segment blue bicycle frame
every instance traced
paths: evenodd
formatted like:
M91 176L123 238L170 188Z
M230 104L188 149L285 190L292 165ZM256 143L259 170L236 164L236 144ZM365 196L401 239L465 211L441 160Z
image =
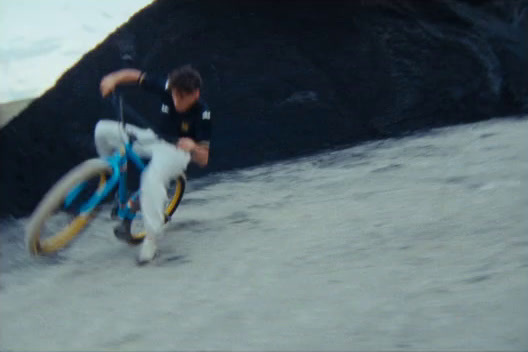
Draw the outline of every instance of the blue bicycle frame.
M139 195L139 191L134 192L127 200L128 193L127 184L127 172L128 160L131 160L142 173L146 166L139 156L132 150L132 143L125 143L124 150L116 153L113 156L105 158L112 168L112 177L104 183L104 187L100 187L85 203L80 206L79 211L80 214L88 214L94 210L114 189L118 185L118 195L119 206L117 214L120 218L133 220L136 212L133 210L128 201L136 202ZM86 182L82 182L75 187L70 191L65 199L64 204L66 208L70 207L74 200L83 190L86 186Z
M96 192L83 204L79 208L79 215L87 215L93 211L109 193L113 191L116 185L118 185L118 191L117 196L119 204L117 214L120 218L134 220L137 211L131 205L137 202L139 195L139 190L135 192L128 198L127 179L127 174L128 160L131 160L142 173L146 166L140 157L134 152L132 148L135 138L131 138L131 141L125 143L120 152L117 152L112 156L104 158L110 165L112 169L112 177L102 185L101 184ZM65 208L69 208L77 197L83 190L86 186L87 182L81 182L69 192L64 201ZM118 110L121 122L124 126L123 105L121 96L113 95L113 102L116 103L116 99L119 105L114 104Z

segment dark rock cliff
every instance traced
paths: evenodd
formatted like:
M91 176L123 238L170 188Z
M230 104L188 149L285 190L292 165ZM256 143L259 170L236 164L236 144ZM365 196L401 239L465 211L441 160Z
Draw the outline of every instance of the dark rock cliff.
M362 140L395 136L422 129L528 112L528 1L375 1L189 1L159 0L136 15L66 72L50 90L32 104L0 132L0 216L28 214L55 181L74 165L95 155L92 138L93 125L101 118L112 118L111 109L99 96L98 84L104 74L128 65L149 71L166 72L178 65L191 63L201 71L205 82L203 96L212 108L213 132L211 163L207 170L189 169L190 177L209 172L247 166L356 143ZM126 97L130 104L149 118L156 118L159 108L157 98L134 88L127 88Z

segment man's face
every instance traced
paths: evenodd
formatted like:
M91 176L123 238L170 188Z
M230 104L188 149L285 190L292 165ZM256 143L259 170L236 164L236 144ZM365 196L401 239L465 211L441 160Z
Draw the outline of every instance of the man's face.
M190 109L194 103L198 100L201 92L197 90L191 93L183 93L173 88L171 92L172 94L172 98L174 106L177 111L181 113L186 111Z

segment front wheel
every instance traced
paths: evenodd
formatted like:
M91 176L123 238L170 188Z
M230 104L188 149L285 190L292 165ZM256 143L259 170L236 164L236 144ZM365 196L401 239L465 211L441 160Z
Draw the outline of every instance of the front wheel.
M92 218L92 207L84 211L81 205L80 209L72 209L74 204L79 202L86 194L90 200L95 191L102 191L106 185L107 176L112 173L111 164L101 159L91 159L82 163L65 174L45 195L32 214L26 228L26 247L30 254L35 255L49 254L57 251L66 246L89 222Z

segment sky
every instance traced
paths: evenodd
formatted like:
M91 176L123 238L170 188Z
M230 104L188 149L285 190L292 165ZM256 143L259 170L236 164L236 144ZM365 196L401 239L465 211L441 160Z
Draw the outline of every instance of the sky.
M75 64L84 54L92 49L118 27L125 22L135 13L153 1L151 0L0 0L0 103L37 97L55 84L56 80L69 68Z

